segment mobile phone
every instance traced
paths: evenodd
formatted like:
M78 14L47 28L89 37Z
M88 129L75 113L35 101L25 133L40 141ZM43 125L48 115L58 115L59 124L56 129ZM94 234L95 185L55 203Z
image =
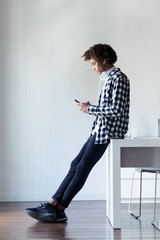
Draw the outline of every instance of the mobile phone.
M80 103L78 100L74 99L73 99L76 103Z

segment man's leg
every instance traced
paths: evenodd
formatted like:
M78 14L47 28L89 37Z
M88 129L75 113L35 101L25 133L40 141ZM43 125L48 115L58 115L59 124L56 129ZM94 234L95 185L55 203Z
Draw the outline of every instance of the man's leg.
M30 209L26 209L27 213L32 217L38 220L38 221L53 222L63 222L67 221L67 216L65 215L64 208L68 207L69 204L73 198L79 191L83 186L90 172L93 167L102 156L106 149L109 143L109 139L106 144L95 144L95 135L89 138L76 158L72 161L70 170L69 171L66 177L53 197L52 202L43 205L39 207Z
M55 200L55 204L60 203L64 193L66 190L68 186L72 180L75 174L76 170L76 169L84 154L88 145L90 142L94 137L95 136L90 136L86 142L83 146L79 153L73 161L71 162L69 171L68 172L66 176L60 185L56 192L53 196L52 199ZM52 202L54 202L53 200Z
M87 141L82 148L80 152L77 156L72 162L74 162L74 164L71 164L71 167L67 175L61 184L55 195L57 200L53 200L53 198L49 203L45 204L40 204L42 205L35 208L27 208L26 211L30 217L34 218L39 221L50 222L63 222L67 221L67 217L64 212L64 208L61 206L57 206L59 199L61 199L63 195L63 194L73 177L75 173L76 169L76 167L80 161L84 153L86 148L90 141L92 137L91 135Z
M61 194L61 198L58 199L58 203L65 208L68 207L69 204L74 197L80 190L83 186L90 172L93 167L103 155L109 143L109 139L106 144L95 144L95 134L90 140L87 145L83 154L78 162L78 165L76 159L72 161L71 165L71 169L75 169L73 171L72 179L68 182L68 184L65 189L63 187L63 193L62 195L61 187L59 188L53 197L53 199L57 200L57 196L59 196L59 192Z

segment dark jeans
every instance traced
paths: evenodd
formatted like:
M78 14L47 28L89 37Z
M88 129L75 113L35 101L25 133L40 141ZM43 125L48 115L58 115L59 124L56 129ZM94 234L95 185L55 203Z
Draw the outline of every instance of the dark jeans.
M71 162L70 169L68 173L64 179L56 192L53 196L52 198L57 201L64 207L67 208L70 203L74 197L80 190L83 186L90 172L93 167L98 161L102 156L106 149L110 141L109 141L105 144L95 144L95 140L96 134L94 135L89 137L89 138L82 148L81 150L75 159Z

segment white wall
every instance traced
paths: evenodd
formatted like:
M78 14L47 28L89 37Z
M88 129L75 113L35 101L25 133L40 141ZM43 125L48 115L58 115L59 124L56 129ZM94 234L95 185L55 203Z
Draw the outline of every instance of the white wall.
M73 96L82 101L88 100L96 104L98 84L98 77L91 71L91 67L80 58L86 49L96 43L109 43L117 52L119 59L116 65L127 74L131 81L131 116L129 136L157 136L157 123L160 111L159 78L160 27L160 4L159 0L147 1L138 0L132 1L123 0L119 1L114 0L110 1L102 0L98 1L84 0L53 0L0 0L1 22L0 35L3 36L0 45L0 66L1 70L0 95L1 102L0 109L0 159L0 201L37 200L48 200L56 189L68 170L70 162L75 156L90 133L91 127L94 117L83 114L76 108L72 100ZM85 186L75 199L105 199L105 158L104 156L93 170ZM122 199L129 196L129 180L131 176L131 170L122 170ZM151 198L149 193L145 198Z

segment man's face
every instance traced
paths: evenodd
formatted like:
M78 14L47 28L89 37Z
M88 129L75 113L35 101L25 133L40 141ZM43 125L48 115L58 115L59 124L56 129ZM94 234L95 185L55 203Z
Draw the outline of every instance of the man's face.
M96 60L92 59L89 60L92 66L93 71L95 71L99 76L104 70L104 69Z

